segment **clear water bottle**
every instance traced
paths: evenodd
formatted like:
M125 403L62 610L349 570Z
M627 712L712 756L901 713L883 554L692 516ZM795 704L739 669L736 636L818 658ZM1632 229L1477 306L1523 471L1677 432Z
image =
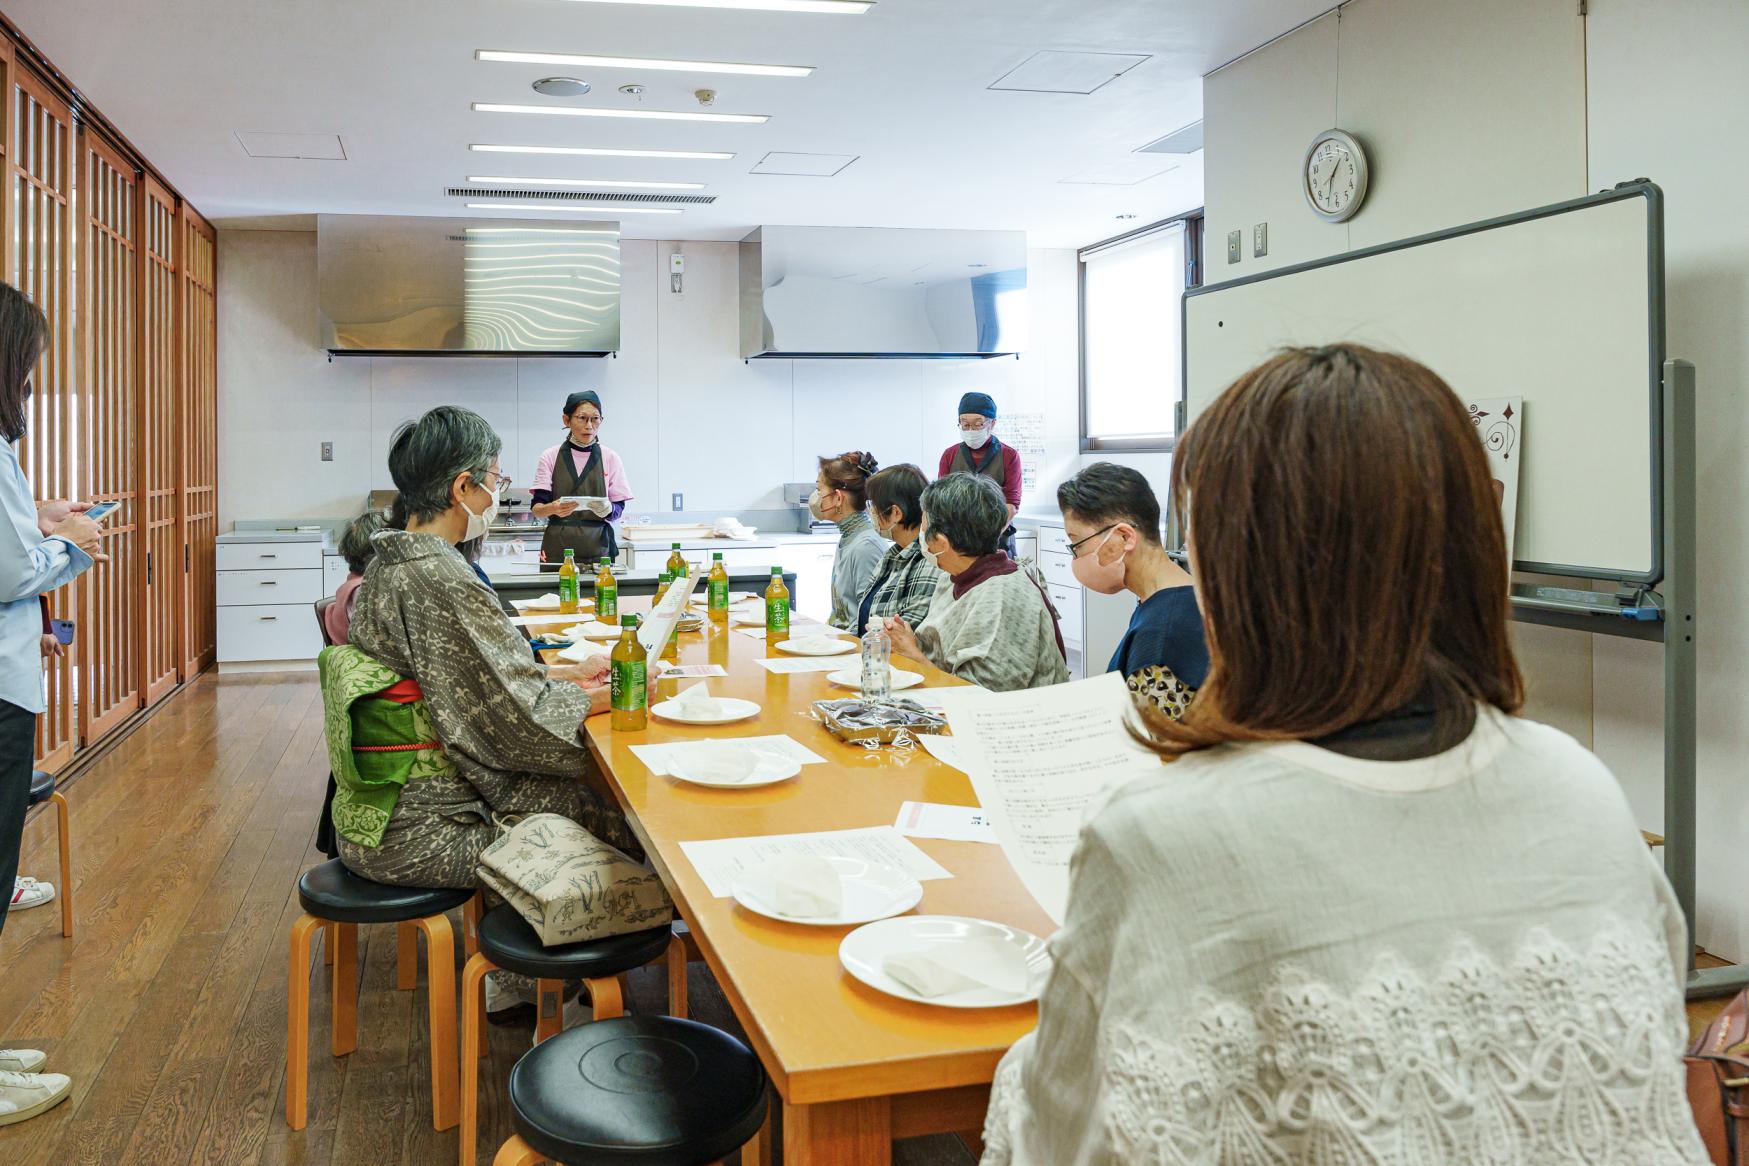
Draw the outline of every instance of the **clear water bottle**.
M885 701L891 697L891 670L890 666L891 640L880 617L871 617L869 627L862 638L862 664L861 689L864 699L872 701Z

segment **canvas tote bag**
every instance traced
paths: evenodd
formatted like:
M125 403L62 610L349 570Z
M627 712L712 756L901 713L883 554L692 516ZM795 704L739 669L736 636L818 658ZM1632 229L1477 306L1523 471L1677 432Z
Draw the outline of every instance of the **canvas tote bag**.
M558 814L533 814L507 824L509 828L480 855L476 871L483 884L510 904L534 929L544 946L552 947L652 929L673 920L672 902L657 873L593 836L579 824Z

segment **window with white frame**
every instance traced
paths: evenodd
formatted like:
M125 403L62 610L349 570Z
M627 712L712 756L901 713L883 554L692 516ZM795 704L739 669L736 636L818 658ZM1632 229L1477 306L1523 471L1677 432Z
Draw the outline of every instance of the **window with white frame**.
M1189 279L1199 221L1187 217L1081 251L1082 448L1167 449L1173 441L1176 406L1182 395L1181 332L1181 299Z

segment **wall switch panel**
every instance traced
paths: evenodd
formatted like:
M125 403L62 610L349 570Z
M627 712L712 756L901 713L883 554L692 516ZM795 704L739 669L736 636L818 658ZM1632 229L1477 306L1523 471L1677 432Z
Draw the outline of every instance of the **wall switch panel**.
M1262 258L1268 254L1268 223L1264 222L1255 225L1253 229L1253 249L1254 257Z
M323 441L320 446L320 457L323 462L332 462L334 457L333 450L333 443L330 441Z
M679 492L674 492L671 496L671 504L672 510L678 512L684 510L683 499L683 493Z

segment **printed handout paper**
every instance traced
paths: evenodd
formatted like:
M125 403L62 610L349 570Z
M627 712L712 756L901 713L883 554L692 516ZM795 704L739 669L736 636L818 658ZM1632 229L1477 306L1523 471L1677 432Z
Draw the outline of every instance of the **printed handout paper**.
M762 867L779 858L797 855L820 857L845 856L897 868L920 880L951 878L951 874L890 825L835 831L680 842L682 849L714 897L731 896L736 881L745 872Z

